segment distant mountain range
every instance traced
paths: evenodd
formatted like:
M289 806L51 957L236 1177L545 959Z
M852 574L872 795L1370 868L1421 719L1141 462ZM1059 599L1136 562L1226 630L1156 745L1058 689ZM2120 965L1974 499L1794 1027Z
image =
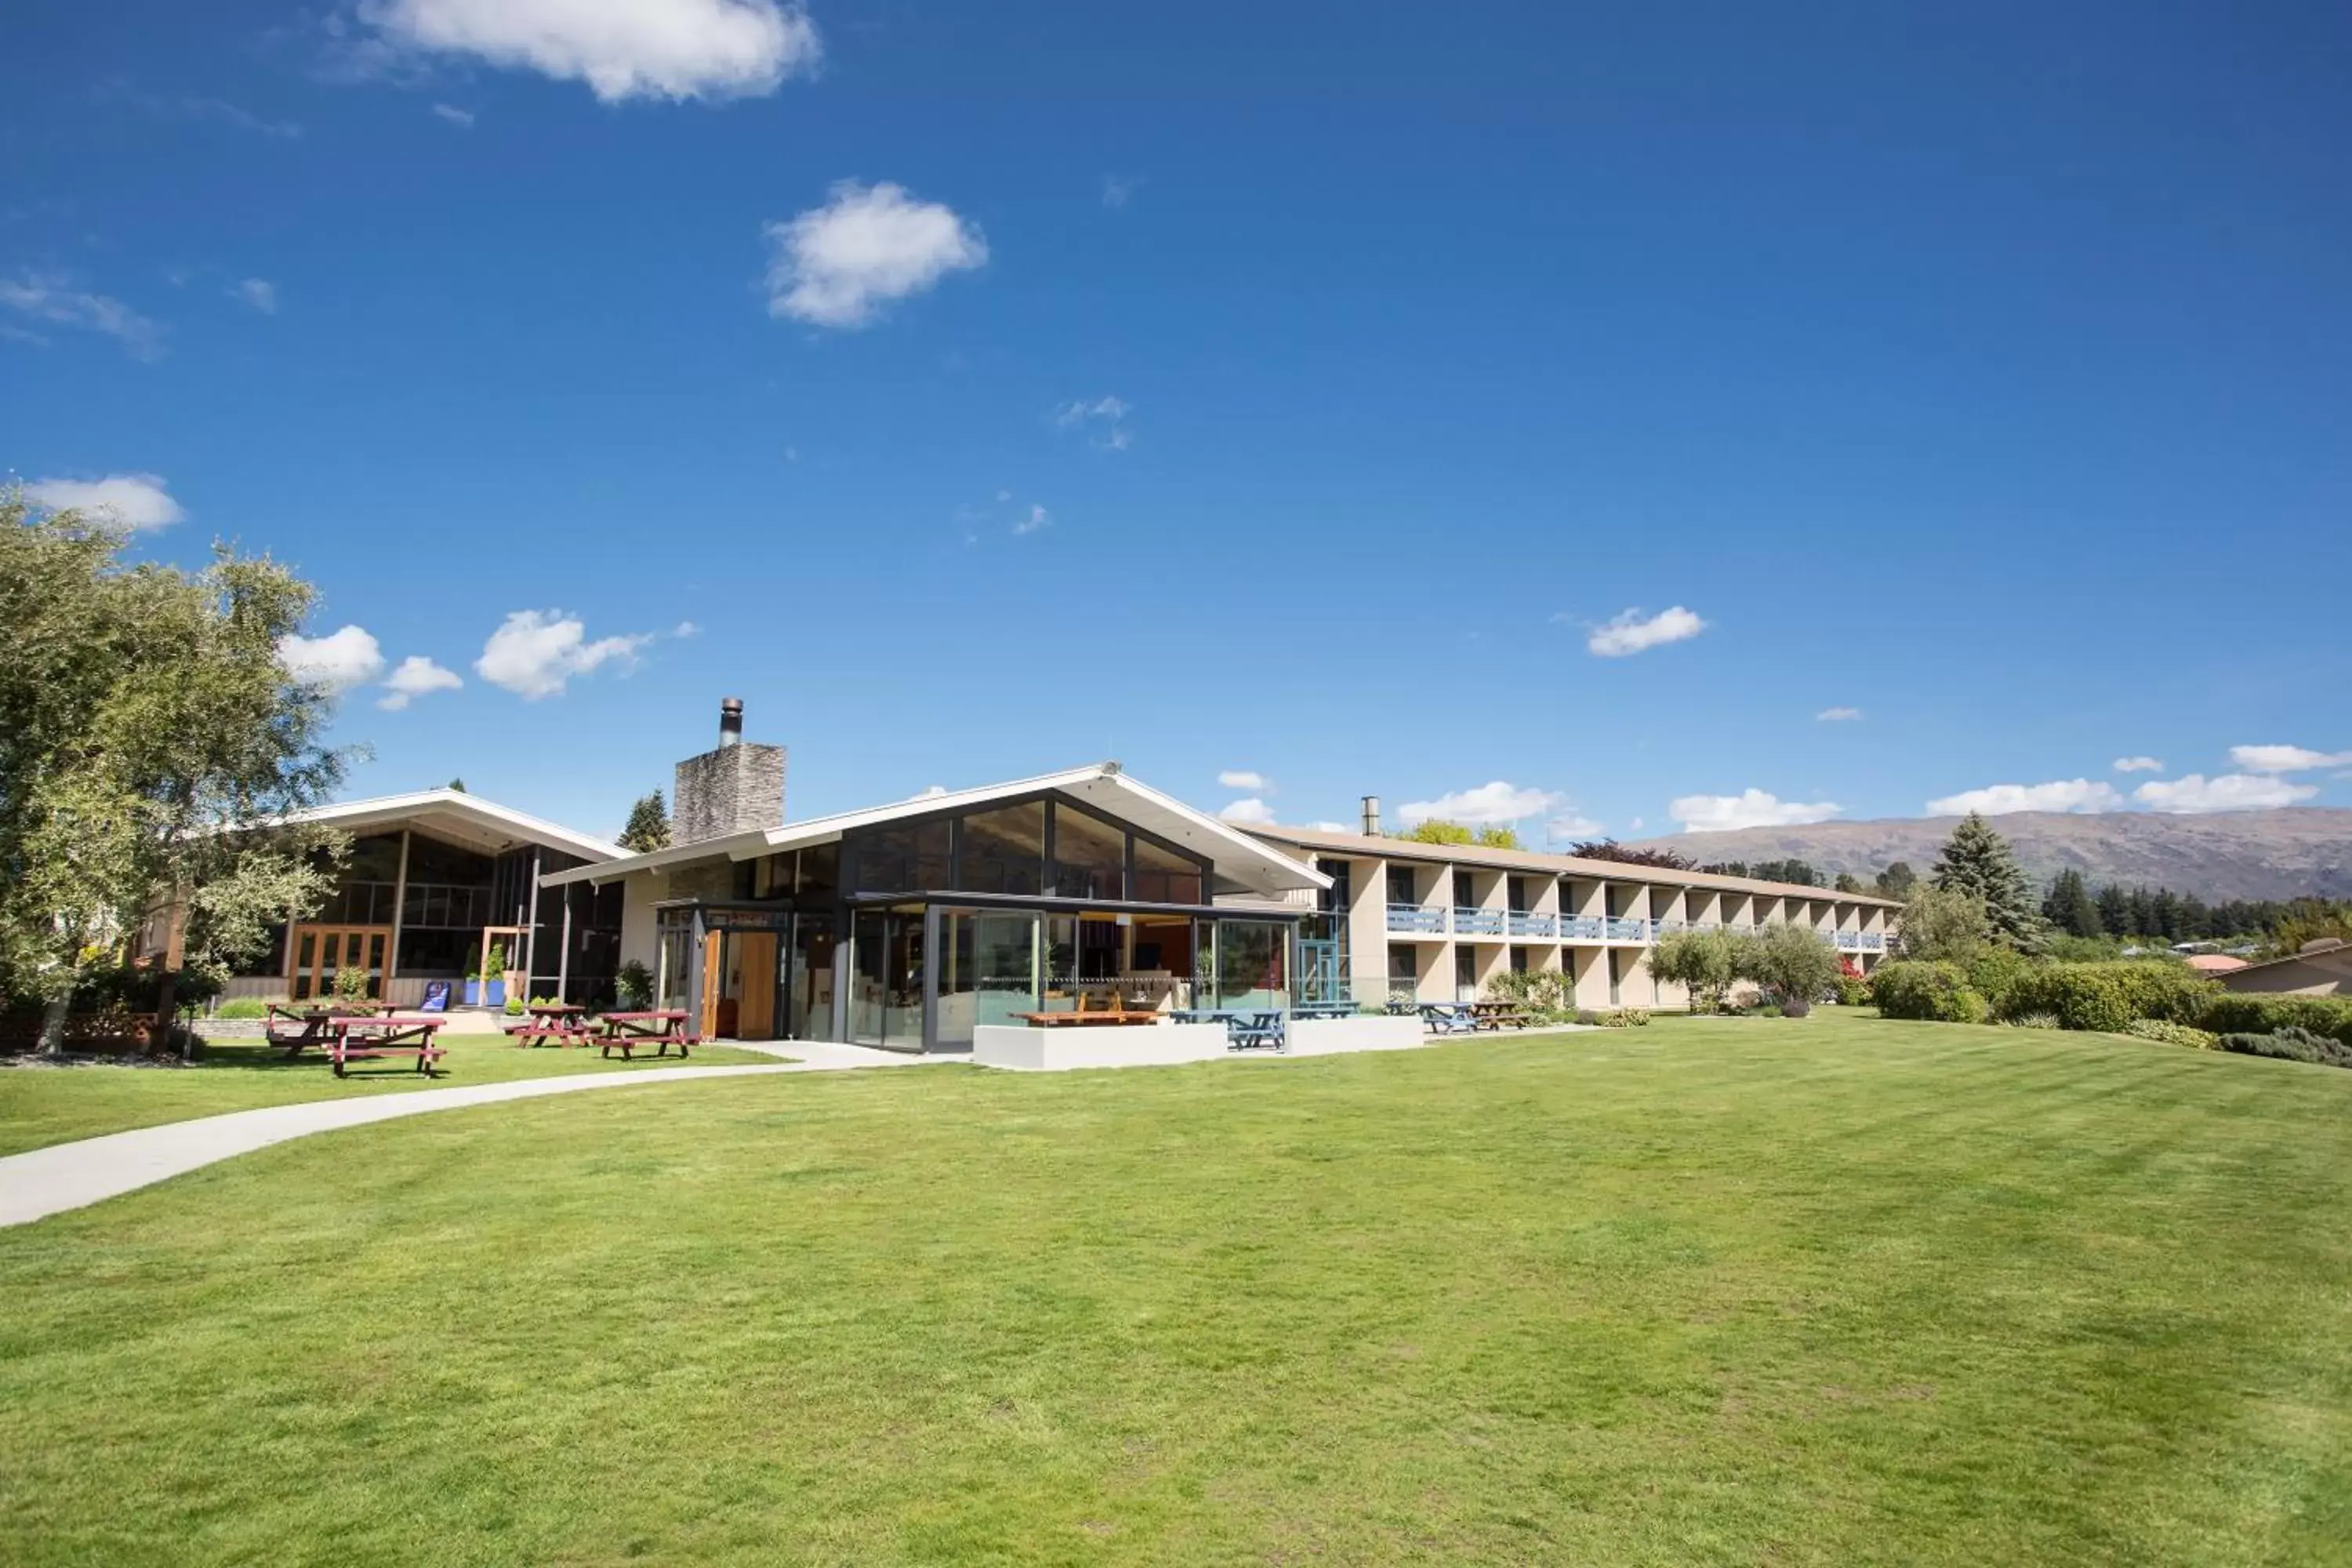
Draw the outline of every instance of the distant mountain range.
M2352 808L2290 807L2193 816L2127 812L2092 815L2023 813L1992 817L1993 826L2011 841L2028 874L2044 885L2062 868L2079 869L2091 882L2167 887L2212 901L2315 896L2352 899ZM1640 847L1675 849L1704 863L1800 858L1829 876L1849 871L1866 881L1894 860L1905 860L1924 876L1957 817L1846 822L1684 834L1642 840Z

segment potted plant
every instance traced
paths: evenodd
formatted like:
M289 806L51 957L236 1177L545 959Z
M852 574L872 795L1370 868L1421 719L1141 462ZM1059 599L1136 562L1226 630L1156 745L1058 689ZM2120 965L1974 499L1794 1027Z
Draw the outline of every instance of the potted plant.
M485 1005L493 1007L502 1007L505 1000L505 984L506 959L502 943L494 942L489 946L483 968L482 981Z
M621 965L616 977L616 990L621 1011L644 1011L651 1006L653 992L653 975L641 961L632 960Z
M481 966L478 962L468 964L464 979L463 996L464 1005L469 1006L480 1006L482 1000Z

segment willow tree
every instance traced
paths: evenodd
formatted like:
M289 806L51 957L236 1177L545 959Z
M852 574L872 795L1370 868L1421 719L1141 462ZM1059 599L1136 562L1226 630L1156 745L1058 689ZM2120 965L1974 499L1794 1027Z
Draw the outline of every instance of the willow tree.
M327 689L293 680L278 659L279 641L300 628L313 589L278 563L219 546L201 571L126 559L127 531L100 517L36 510L16 492L0 493L0 990L41 1005L43 1050L61 1051L70 997L89 969L122 953L143 921L157 917L168 931L158 1011L167 1027L181 963L215 979L264 949L271 925L309 913L326 894L340 837L284 820L330 796L342 775L342 758L320 743L333 701Z

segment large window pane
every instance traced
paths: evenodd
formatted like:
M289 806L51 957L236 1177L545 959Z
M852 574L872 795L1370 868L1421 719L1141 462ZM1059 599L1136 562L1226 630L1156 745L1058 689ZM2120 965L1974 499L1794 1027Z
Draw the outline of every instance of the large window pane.
M1043 890L1045 805L1041 801L970 816L962 820L960 887L970 891L1034 896Z
M1135 840L1135 884L1133 896L1138 901L1198 904L1203 902L1202 872L1197 863L1139 837Z
M942 946L939 988L938 1044L944 1046L970 1044L976 1026L1018 1024L1017 1014L1038 1011L1036 969L1039 920L1035 915L951 910L941 915Z
M909 824L892 824L870 830L856 843L855 857L859 891L901 892L945 889L949 882L950 822L945 818Z
M1285 1009L1289 1002L1286 970L1288 926L1283 922L1222 920L1215 922L1218 998L1219 1006L1244 1010Z
M1056 892L1063 897L1115 900L1124 898L1125 832L1064 804L1055 804L1054 824Z
M887 958L884 913L877 910L857 911L853 920L853 956L849 1005L849 1037L853 1043L877 1046L882 1043Z

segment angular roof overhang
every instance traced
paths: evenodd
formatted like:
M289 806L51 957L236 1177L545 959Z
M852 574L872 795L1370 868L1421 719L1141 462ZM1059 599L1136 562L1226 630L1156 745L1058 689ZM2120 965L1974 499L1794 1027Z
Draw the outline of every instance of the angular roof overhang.
M289 816L287 822L323 825L354 835L412 828L464 848L491 854L534 844L593 861L608 861L624 854L618 846L461 791L443 788L320 806Z

